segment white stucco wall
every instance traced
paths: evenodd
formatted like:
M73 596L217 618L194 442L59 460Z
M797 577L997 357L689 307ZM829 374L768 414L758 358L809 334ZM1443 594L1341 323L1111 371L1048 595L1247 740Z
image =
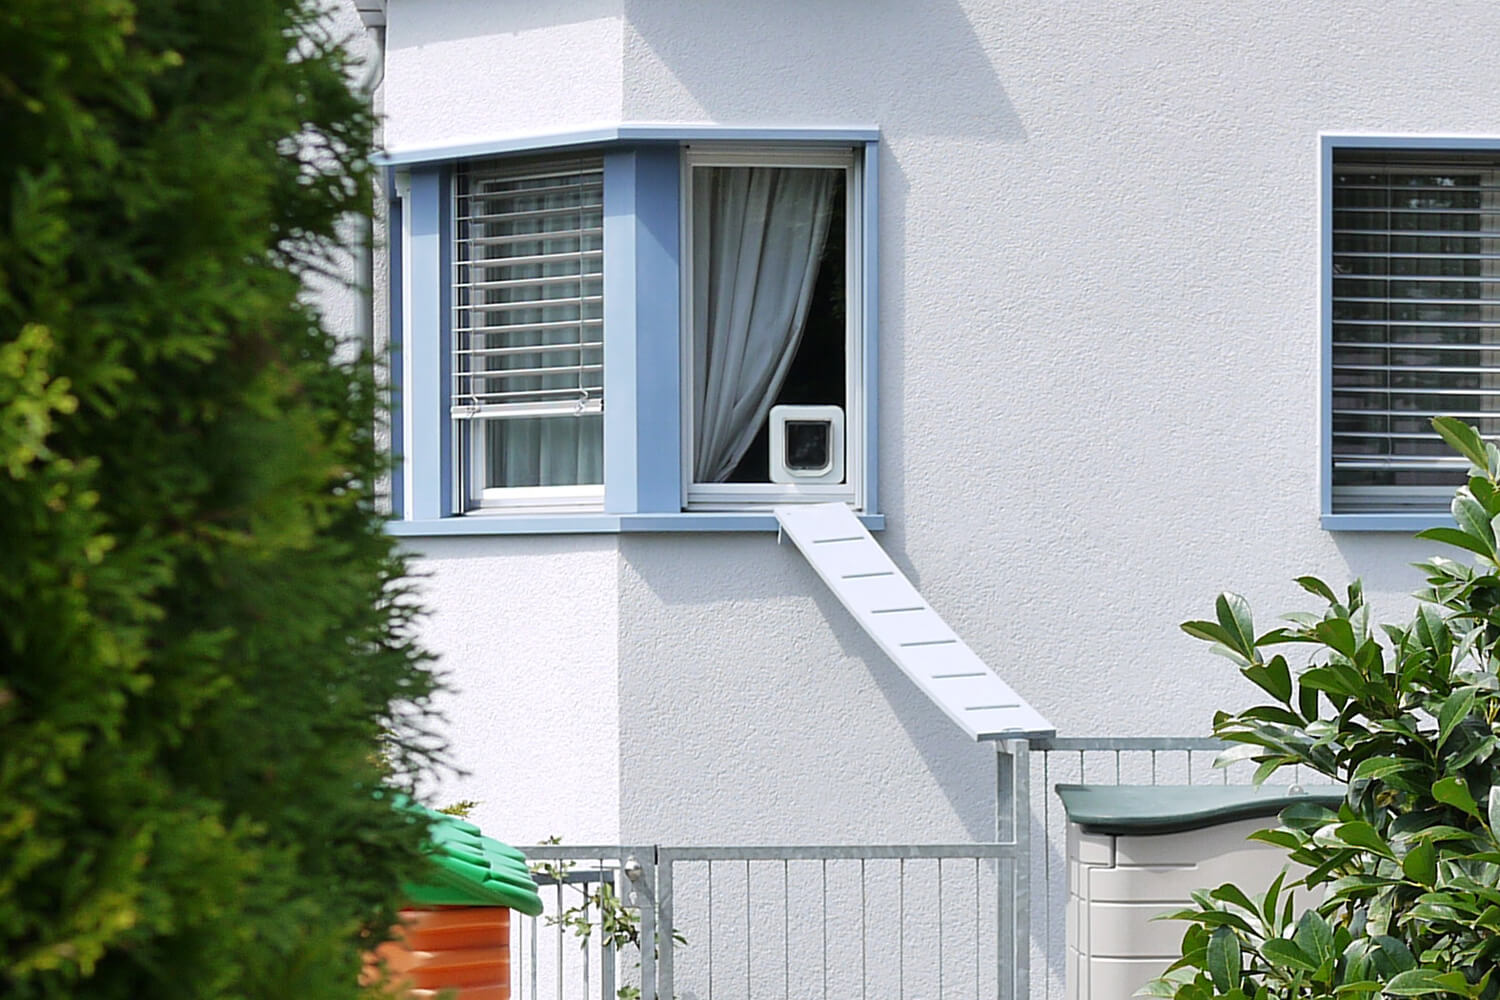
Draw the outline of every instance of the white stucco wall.
M438 802L477 801L471 819L487 832L519 845L556 835L572 843L617 843L619 750L617 659L618 608L615 539L595 535L560 538L427 539L408 547L418 574L418 599L431 611L421 626L424 643L438 657L437 668L449 690L437 700L454 765L465 775L444 775L433 796Z
M1500 12L1485 4L1361 6L1329 2L1249 8L1230 2L1082 4L755 0L723 5L644 0L520 4L457 0L392 0L386 134L394 147L584 126L601 120L880 126L880 475L886 546L961 635L1067 735L1204 734L1213 711L1250 696L1232 668L1177 631L1177 621L1208 615L1221 588L1246 593L1263 619L1311 603L1290 580L1310 571L1337 583L1362 575L1381 610L1399 612L1418 580L1408 564L1432 548L1397 536L1328 533L1318 526L1319 384L1317 170L1318 130L1482 133L1495 128L1491 46ZM767 536L634 536L615 543L563 538L451 540L430 547L437 612L429 633L451 664L458 639L479 630L491 640L466 647L464 701L454 703L455 739L471 769L528 761L577 752L616 769L619 832L630 839L667 841L944 839L987 836L992 777L988 752L965 743L850 623L792 549ZM520 686L534 705L552 676L618 687L618 743L602 750L577 729L468 730ZM554 826L606 798L549 781ZM490 568L486 603L452 580L475 557ZM576 600L577 560L606 609Z
M1374 20L1357 4L1325 3L1246 10L1241 4L750 3L711 7L626 0L625 116L630 119L792 123L875 122L881 126L881 489L894 526L883 540L905 556L936 605L1066 733L1203 730L1213 708L1242 689L1237 677L1175 630L1177 620L1206 614L1218 589L1241 589L1267 617L1302 602L1293 575L1365 576L1382 605L1395 608L1418 579L1405 565L1429 548L1394 537L1326 533L1318 526L1318 130L1479 133L1495 123L1481 30L1498 16L1482 5L1392 7ZM702 552L703 578L714 575L713 553Z
M303 275L304 299L320 312L325 327L338 338L350 357L358 349L360 336L365 332L358 329L357 314L362 300L358 284L364 278L359 272L357 254L346 248L336 255L326 272L310 271ZM379 54L352 4L332 4L324 8L324 30L329 38L340 39L353 59L351 83L358 88L371 82L369 71ZM341 227L340 237L345 248L355 247L363 238L359 225L346 220Z
M622 21L620 0L556 0L544 4L513 0L392 0L387 34L386 145L392 149L449 144L501 134L551 131L564 127L618 120L620 114Z
M851 619L789 542L778 547L774 535L626 539L621 542L621 643L622 831L631 842L821 843L991 840L993 836L994 752L969 740L903 676Z

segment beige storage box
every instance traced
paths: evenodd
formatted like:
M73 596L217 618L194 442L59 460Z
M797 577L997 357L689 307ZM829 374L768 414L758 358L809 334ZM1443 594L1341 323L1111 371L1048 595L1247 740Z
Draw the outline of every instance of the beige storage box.
M1254 831L1274 825L1274 816L1287 804L1311 800L1337 808L1343 789L1317 789L1310 793L1285 787L1217 786L1116 786L1058 785L1068 815L1066 1000L1128 1000L1149 980L1161 974L1178 956L1187 923L1153 919L1189 906L1191 892L1233 881L1252 897L1264 891L1288 862L1284 850L1246 838Z

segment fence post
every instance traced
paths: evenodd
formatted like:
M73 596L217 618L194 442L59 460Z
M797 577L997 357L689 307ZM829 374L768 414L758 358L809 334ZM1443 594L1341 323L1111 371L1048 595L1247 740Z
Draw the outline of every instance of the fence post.
M656 882L657 888L656 903L657 935L659 943L659 959L655 965L657 996L669 1000L674 999L674 951L675 945L673 911L673 858L669 850L658 847L656 851Z
M997 922L997 990L1000 1000L1029 1000L1030 922L1029 900L1031 867L1030 836L1029 744L1023 740L997 742L996 819L995 842L1016 845L1008 865L1001 862L997 891L999 911Z
M613 936L607 933L600 933L600 1000L615 1000L619 974L618 965L618 951L613 942ZM610 886L624 906L633 906L632 896L627 878L622 876L620 872L615 872L604 886ZM621 857L622 872L628 877L630 869L630 859ZM606 870L604 865L601 858L601 869Z
M639 942L640 994L641 1000L657 1000L656 983L656 899L655 895L656 875L656 848L652 846L627 849L623 869L629 881L630 904L639 911ZM612 994L607 1000L616 1000Z

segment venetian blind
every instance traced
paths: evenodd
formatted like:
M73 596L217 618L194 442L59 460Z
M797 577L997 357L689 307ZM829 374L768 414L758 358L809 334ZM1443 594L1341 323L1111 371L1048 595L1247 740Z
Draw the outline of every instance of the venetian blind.
M1486 436L1500 433L1500 177L1491 158L1475 155L1346 150L1335 154L1332 196L1332 375L1333 501L1335 513L1445 510L1453 487L1463 480L1467 462L1450 452L1429 425L1433 415L1451 414L1475 423Z
M524 164L481 162L461 166L455 176L453 389L452 412L456 419L538 417L601 412L603 393L603 240L602 165L597 159Z

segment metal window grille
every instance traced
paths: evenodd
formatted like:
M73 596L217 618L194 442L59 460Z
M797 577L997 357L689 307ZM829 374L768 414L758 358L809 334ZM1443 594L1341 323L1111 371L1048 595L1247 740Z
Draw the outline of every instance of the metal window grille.
M603 165L598 159L519 164L484 162L462 165L455 175L454 322L451 413L458 420L578 415L603 411Z
M1429 425L1433 415L1452 414L1476 424L1486 436L1500 433L1500 162L1493 155L1346 150L1334 154L1332 200L1332 373L1333 503L1335 512L1445 510L1453 487L1462 481L1467 462L1451 453Z

